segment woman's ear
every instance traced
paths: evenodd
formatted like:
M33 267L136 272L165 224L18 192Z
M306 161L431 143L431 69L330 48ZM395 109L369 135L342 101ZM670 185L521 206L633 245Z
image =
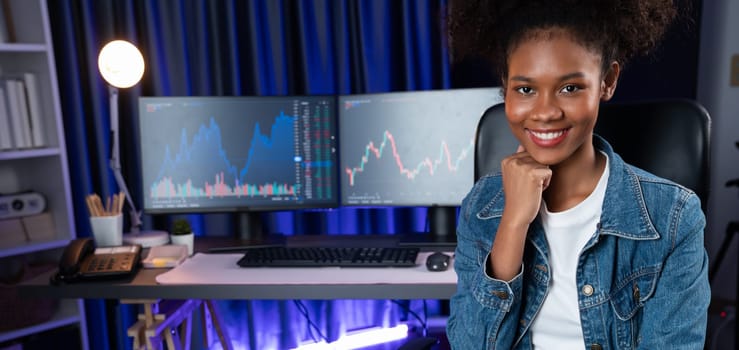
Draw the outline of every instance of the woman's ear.
M615 92L617 85L618 80L620 73L620 64L616 61L612 61L608 69L605 73L602 83L602 89L601 100L606 101L610 100L613 96Z

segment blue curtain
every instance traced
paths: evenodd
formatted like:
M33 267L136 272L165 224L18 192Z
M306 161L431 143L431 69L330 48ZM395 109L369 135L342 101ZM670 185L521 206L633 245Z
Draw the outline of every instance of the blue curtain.
M148 65L143 79L137 86L120 92L120 115L121 159L124 175L136 203L141 203L141 184L138 178L138 154L133 142L137 137L136 113L138 96L235 96L345 94L450 88L449 62L442 17L446 0L225 0L221 1L199 0L139 1L48 0L74 196L76 225L80 236L91 236L84 203L84 194L97 193L106 196L119 191L108 165L110 143L107 87L97 71L97 53L107 41L123 38L138 45ZM289 348L317 336L317 332L310 332L305 312L330 342L349 330L370 326L394 325L409 315L408 308L421 312L422 301L397 303L389 300L283 301L229 301L220 301L235 343L251 349ZM269 231L291 235L312 233L351 234L417 232L426 229L426 208L365 209L341 208L329 211L291 211L260 214ZM134 321L136 311L119 305L114 316L101 300L88 300L86 306L91 348L131 348L123 330ZM233 233L235 219L232 214L189 215L197 234L218 235ZM172 218L144 215L144 229L166 229ZM117 318L120 325L109 329L105 324L110 318ZM440 313L440 304L431 302L430 313Z

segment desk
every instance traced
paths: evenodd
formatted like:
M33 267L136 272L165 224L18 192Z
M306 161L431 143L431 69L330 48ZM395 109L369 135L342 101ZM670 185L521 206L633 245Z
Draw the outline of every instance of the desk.
M99 299L224 299L239 300L246 299L255 300L260 299L271 300L304 299L324 300L333 299L449 299L456 290L456 277L445 283L375 283L357 284L335 283L318 284L304 283L296 284L287 279L271 284L254 283L210 284L206 283L190 284L161 284L156 281L157 277L171 269L142 269L129 281L108 281L73 283L55 286L50 284L50 278L55 271L40 275L33 279L24 282L20 287L23 295L34 297ZM414 268L376 268L387 272L388 278L409 275L426 267L421 266ZM286 276L279 271L283 268L270 268L276 276ZM309 275L312 268L302 268ZM358 272L364 268L348 268ZM451 269L442 273L454 273ZM423 272L432 275L438 272ZM421 252L419 260L425 256Z
M223 278L206 278L211 274L204 272L205 278L198 280L191 280L186 283L164 284L158 282L189 263L194 263L194 267L199 267L198 262L218 256L222 258L216 260L227 263L224 268L235 269L230 273L239 273L248 269L237 267L238 254L202 254L193 256L177 268L141 269L130 280L94 281L56 285L50 284L50 279L55 270L24 282L20 287L22 295L32 297L70 298L120 300L184 300L188 299L203 300L223 299L238 300L288 300L371 299L449 299L456 290L456 275L451 267L445 272L428 272L424 266L425 258L431 252L422 250L417 260L419 266L411 268L344 268L339 271L325 271L332 268L300 268L302 275L280 273L291 269L277 268L258 268L269 272L274 281L267 283L263 281L229 281ZM325 276L350 272L357 275L336 283L324 280L320 281L305 280L305 276L310 276L311 271L322 270L321 274ZM196 252L206 252L208 247L196 241ZM362 272L375 272L363 282ZM383 280L382 275L388 278Z
M456 290L456 277L452 267L443 272L426 272L423 262L429 252L420 252L418 260L419 266L412 268L344 268L359 273L366 269L387 272L388 281L373 280L366 283L359 281L355 283L332 283L324 281L320 283L303 282L297 283L290 279L290 275L281 273L282 268L264 268L285 279L277 279L272 283L251 283L247 281L228 283L209 283L207 277L196 283L176 284L162 284L157 282L157 277L172 269L140 269L134 277L127 281L109 281L73 283L55 286L50 284L50 278L55 271L40 275L19 285L23 295L34 297L99 299L182 299L281 300L301 299L305 300L354 299L449 299ZM196 242L196 251L205 252L210 245L224 243L202 242ZM427 280L410 278L419 275L429 276ZM315 268L300 268L307 275ZM244 269L236 267L234 262L233 269Z

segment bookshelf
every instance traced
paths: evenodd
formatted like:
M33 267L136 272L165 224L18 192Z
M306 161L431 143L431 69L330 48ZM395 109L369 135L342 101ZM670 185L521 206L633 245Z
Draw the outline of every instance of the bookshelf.
M19 232L0 229L0 275L6 292L22 275L23 267L45 263L53 269L67 243L76 237L68 164L53 47L46 0L0 0L2 32L0 44L0 87L7 87L7 80L17 80L25 83L25 92L34 96L26 96L29 124L38 142L19 144L15 139L18 135L11 132L11 140L0 145L0 194L5 195L31 191L40 193L46 201L41 215L21 216L12 210L0 208L0 224L13 224L19 220L46 220L48 229L32 232ZM23 343L24 337L41 334L74 324L79 329L80 343L85 350L89 348L83 301L78 299L64 299L55 307L51 317L27 326L0 330L0 344ZM35 92L22 77L30 72L35 80ZM15 313L32 313L33 306L23 310L10 310ZM0 300L0 307L14 307L8 300ZM4 94L5 102L9 102L9 96ZM9 112L6 107L5 113L9 118Z

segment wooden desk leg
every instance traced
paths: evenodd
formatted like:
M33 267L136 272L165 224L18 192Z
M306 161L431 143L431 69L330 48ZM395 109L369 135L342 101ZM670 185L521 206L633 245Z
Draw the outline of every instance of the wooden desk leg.
M210 330L212 326L212 323L206 303L202 303L200 306L201 316L201 326L202 342L201 346L205 349L209 348L211 343L212 343Z
M154 316L155 312L153 311L154 307L152 303L148 303L144 304L144 311L146 326L149 327L153 324L154 320Z
M128 328L127 333L128 336L133 337L133 349L137 350L142 348L149 349L157 349L161 348L161 340L159 340L159 344L146 336L145 331L154 324L156 318L162 318L158 313L158 306L159 300L153 299L124 299L120 300L120 304L138 304L143 306L143 314L138 314L138 321L132 326Z
M127 333L128 336L133 338L133 350L139 350L146 349L145 342L146 337L145 332L146 326L144 320L138 320L135 324L128 328Z
M164 331L167 345L167 349L179 350L183 349L181 345L179 336L173 336L173 333L176 333L176 327L166 327Z
M192 320L194 309L192 313L191 311L183 321L183 325L182 323L179 328L180 342L184 345L184 349L191 349L192 325Z
M190 333L187 329L188 320L192 315L193 311L201 304L201 300L191 299L189 300L165 300L160 303L160 314L156 315L154 324L146 329L145 335L154 343L161 340L162 336L166 342L168 350L178 350L182 348L182 344L180 332L180 326L185 328L184 334Z
M161 337L158 333L157 335L147 337L147 343L148 349L153 350L163 350Z
M218 312L217 305L211 300L206 300L204 304L206 305L210 312L210 315L213 321L214 328L218 336L223 349L226 350L233 350L233 348L230 341L230 337L224 323L219 311Z
M139 319L133 326L129 327L127 334L133 338L133 348L137 350L142 348L156 350L163 349L163 342L166 343L167 350L189 349L191 345L193 311L200 305L202 309L202 318L204 347L208 348L211 342L208 323L211 323L224 350L234 350L227 329L216 304L211 300L207 300L203 303L199 300L166 300L162 301L156 300L128 300L124 303L137 303L143 305L143 314L139 314Z

